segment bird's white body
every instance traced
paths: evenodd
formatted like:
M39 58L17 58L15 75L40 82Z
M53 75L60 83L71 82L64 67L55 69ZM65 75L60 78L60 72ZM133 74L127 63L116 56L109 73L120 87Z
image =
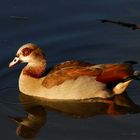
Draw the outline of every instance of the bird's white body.
M37 79L26 76L25 76L21 74L19 81L19 88L22 93L32 96L40 97L50 99L64 99L68 100L69 99L76 100L93 98L97 97L104 98L108 98L113 96L113 94L110 90L106 88L106 85L100 82L96 81L94 77L84 76L82 76L78 78L75 80L68 80L61 84L50 88L47 88L42 85L43 78L38 80Z

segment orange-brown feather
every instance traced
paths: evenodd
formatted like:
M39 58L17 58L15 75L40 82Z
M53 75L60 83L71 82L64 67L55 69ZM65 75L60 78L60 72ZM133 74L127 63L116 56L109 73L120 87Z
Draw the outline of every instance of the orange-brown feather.
M63 63L61 63L55 66L51 71L52 72L62 69L68 67L73 67L77 66L82 67L92 66L95 65L90 63L77 60L69 60L71 61L67 61Z
M35 67L31 67L27 66L23 69L23 73L24 75L28 75L28 76L36 78L40 78L44 72L44 66L40 65L42 66L38 66L34 68Z
M63 83L64 81L73 79L74 80L81 76L91 76L96 77L96 80L107 84L111 84L119 82L133 75L133 70L131 65L127 64L106 64L103 69L96 68L92 69L86 68L88 67L77 66L69 67L65 65L65 67L60 67L50 72L44 80L43 82L43 86L50 88L56 85L59 85Z
M42 84L44 84L42 85L48 88L50 88L54 86L62 84L64 81L68 80L72 80L72 79L74 80L81 76L95 76L95 77L101 73L101 69L97 69L99 68L93 70L85 68L86 67L75 67L69 68L70 67L63 69L55 71L55 72L48 74L46 78L44 80Z
M100 75L97 76L96 80L101 82L108 83L115 83L123 80L133 75L133 69L131 65L129 64L106 64L103 71Z

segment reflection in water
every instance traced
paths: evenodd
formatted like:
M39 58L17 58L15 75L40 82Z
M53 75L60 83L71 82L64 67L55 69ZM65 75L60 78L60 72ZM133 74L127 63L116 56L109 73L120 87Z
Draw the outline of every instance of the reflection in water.
M27 112L27 116L25 117L15 117L9 116L9 118L13 120L17 123L18 127L17 126L16 133L17 135L22 137L26 139L34 139L41 128L42 127L45 125L46 119L46 109L45 111L44 107L40 106L39 104L35 103L34 99L32 97L26 96L20 93L20 100L23 106L25 111Z
M16 131L17 135L22 137L26 139L31 139L35 138L40 129L45 125L47 111L56 111L72 117L83 118L89 117L97 115L118 115L130 113L132 114L139 113L140 111L140 106L135 104L128 96L127 93L115 96L111 99L98 99L100 98L85 100L80 101L76 101L70 100L72 101L66 100L49 100L28 96L24 94L20 93L20 100L23 105L24 108L27 113L27 117L9 117L13 120L17 122L18 126Z

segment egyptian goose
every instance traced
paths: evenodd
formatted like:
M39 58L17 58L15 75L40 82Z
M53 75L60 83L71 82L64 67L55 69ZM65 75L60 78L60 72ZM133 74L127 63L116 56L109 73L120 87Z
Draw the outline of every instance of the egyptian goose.
M63 63L58 64L53 68L44 76L46 69L47 64L46 63L46 59L44 54L41 49L34 44L29 43L20 47L14 59L8 66L11 67L18 63L23 62L28 63L23 69L20 75L19 82L19 89L22 93L33 96L46 98L47 99L69 99L76 100L93 98L97 97L104 98L109 98L116 94L120 94L125 91L132 80L131 77L135 76L140 74L134 71L131 62L126 63L110 64L92 64L84 62L78 61L67 61Z

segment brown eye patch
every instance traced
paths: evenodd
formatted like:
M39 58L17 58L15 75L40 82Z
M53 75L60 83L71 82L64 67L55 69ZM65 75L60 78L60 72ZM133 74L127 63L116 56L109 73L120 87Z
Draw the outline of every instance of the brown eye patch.
M22 51L23 56L27 56L34 50L32 49L28 48L24 48Z

